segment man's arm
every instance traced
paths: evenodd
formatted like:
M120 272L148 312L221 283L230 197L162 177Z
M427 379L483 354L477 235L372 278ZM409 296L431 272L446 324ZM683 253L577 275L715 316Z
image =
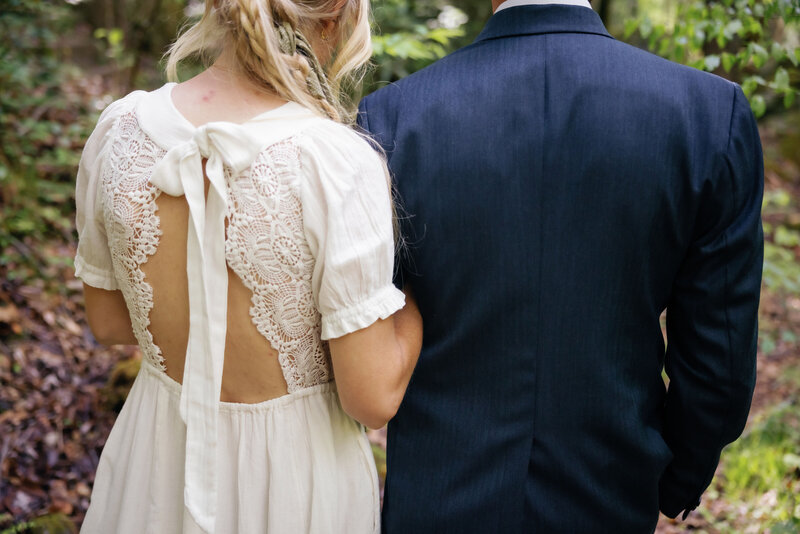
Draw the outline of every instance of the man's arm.
M715 168L714 174L704 186L694 239L675 282L672 297L667 309L667 349L665 363L670 382L665 404L664 437L674 455L660 482L660 510L671 518L695 508L714 474L722 448L740 436L746 422L755 381L758 325L757 320L763 257L763 235L761 223L761 209L763 189L763 161L757 126L746 98L737 85L735 89L727 149Z
M397 185L397 176L392 168L391 159L396 150L397 144L395 135L397 123L397 110L401 103L402 91L397 85L391 84L363 98L359 105L357 120L358 127L376 143L376 149L380 149L385 155L392 179L393 197L395 204L396 225L400 234L397 247L393 281L394 285L400 289L404 289L404 262L407 258L408 251L404 245L403 236L408 234L408 228L403 226L409 221L398 215L405 213Z
M402 90L397 84L390 84L364 97L360 103L357 118L358 126L381 147L390 163L396 147L395 138L397 123L397 113L402 104Z

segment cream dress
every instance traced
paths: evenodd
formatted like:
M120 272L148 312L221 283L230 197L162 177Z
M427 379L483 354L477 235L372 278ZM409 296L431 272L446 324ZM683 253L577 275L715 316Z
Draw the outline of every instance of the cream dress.
M391 283L393 249L390 198L384 167L370 145L350 130L291 102L241 124L215 122L196 128L177 111L171 98L172 83L152 92L135 92L107 107L84 150L77 180L77 223L79 242L75 263L77 276L90 286L123 292L143 358L141 369L102 452L82 533L305 533L358 534L379 532L379 494L375 464L362 427L341 410L325 340L361 329L403 307L405 297ZM158 248L160 232L156 201L161 193L185 197L190 211L187 245L190 327L182 385L167 376L160 350L148 329L154 294L141 268ZM289 393L257 404L219 402L225 343L228 267L252 293L250 313L253 324L276 351ZM210 187L204 195L203 159Z

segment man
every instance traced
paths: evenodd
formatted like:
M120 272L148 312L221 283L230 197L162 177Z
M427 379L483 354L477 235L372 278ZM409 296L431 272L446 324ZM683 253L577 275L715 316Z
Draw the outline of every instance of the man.
M641 533L654 531L659 509L670 518L695 508L712 478L722 448L739 436L746 420L755 379L757 320L763 241L760 219L763 175L759 135L747 101L737 84L664 60L612 39L591 7L581 0L545 5L533 0L511 0L497 9L476 42L417 73L366 98L361 105L360 123L383 144L406 217L403 223L408 245L397 279L414 290L424 322L424 347L402 407L389 425L388 464L383 521L385 534L464 533ZM667 309L667 351L658 318ZM669 379L668 391L661 376L664 366Z

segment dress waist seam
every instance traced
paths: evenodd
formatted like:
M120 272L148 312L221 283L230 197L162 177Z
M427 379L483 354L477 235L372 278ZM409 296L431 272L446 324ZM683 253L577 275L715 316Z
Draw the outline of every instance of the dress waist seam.
M332 381L324 384L319 384L294 391L281 396L256 403L219 402L219 411L233 413L252 413L267 412L284 407L296 401L309 396L336 393L336 383ZM147 360L142 359L140 373L146 373L161 381L164 387L173 395L180 397L182 385L169 376L163 371Z

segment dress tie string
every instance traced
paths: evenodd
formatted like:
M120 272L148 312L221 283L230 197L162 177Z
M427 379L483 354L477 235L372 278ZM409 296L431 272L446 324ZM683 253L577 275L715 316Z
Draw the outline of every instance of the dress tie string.
M231 123L208 123L197 129L191 140L171 148L155 168L150 182L172 197L185 195L190 215L187 243L187 269L190 317L189 333L180 401L180 416L187 426L184 499L186 507L197 524L207 532L214 532L217 502L216 455L218 432L218 405L220 396L227 324L227 296L228 278L225 254L225 221L228 197L225 181L224 166L230 167L234 175L248 167L260 148L241 126ZM206 159L205 175L210 183L207 200L202 159Z
M262 149L288 138L320 119L316 114L294 103L290 103L241 124L226 122L212 122L195 129L190 139L172 147L155 167L149 182L171 197L184 195L189 208L189 225L187 239L187 269L190 315L189 332L180 400L180 415L186 426L186 442L184 503L193 521L207 533L214 534L217 511L217 462L218 418L227 325L227 301L228 275L225 254L225 219L228 207L225 167L235 176L249 168ZM210 184L207 199L205 192L206 176Z

